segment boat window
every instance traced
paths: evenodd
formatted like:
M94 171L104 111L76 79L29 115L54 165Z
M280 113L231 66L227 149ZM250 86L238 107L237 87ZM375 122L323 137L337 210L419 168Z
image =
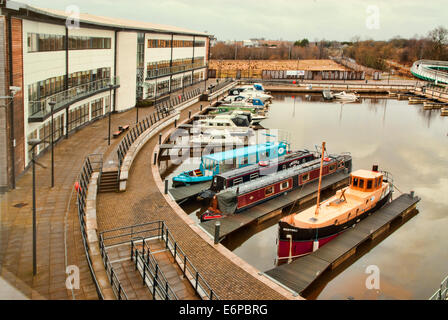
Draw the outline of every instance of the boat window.
M344 166L344 161L340 161L339 164L339 168L343 168Z
M378 180L376 179L374 179L374 188L376 189L377 188L377 184Z
M359 208L356 209L356 214L360 213L359 212Z
M363 189L364 187L364 180L363 179L359 179L359 188Z
M235 185L239 184L243 182L243 178L241 177L234 179L233 184L234 185Z
M305 173L307 174L302 175L302 182L305 182L309 180L309 173Z
M208 126L213 126L213 123L208 123Z
M250 175L250 180L254 180L254 179L258 178L258 172L254 173Z
M289 181L284 181L286 182L282 182L280 188L282 190L287 189L289 186Z
M372 183L373 181L369 179L368 181L367 179L367 189L371 189L372 187Z
M217 126L224 126L224 124L222 123L218 123Z
M358 181L360 180L356 177L352 177L352 185L355 187L359 186L358 185Z
M243 165L249 164L248 163L248 157L242 157L240 161L240 164Z
M274 187L272 186L268 187L265 189L265 196L268 196L273 194L274 192Z
M378 186L381 186L382 185L381 178L380 176L378 179Z
M329 170L330 172L335 170L336 169L336 165L334 164L329 166Z

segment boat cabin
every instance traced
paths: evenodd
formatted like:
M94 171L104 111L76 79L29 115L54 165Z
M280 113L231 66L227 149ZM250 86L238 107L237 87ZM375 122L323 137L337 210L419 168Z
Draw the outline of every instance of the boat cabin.
M371 192L378 189L382 187L383 178L383 174L380 172L371 171L367 170L357 170L350 175L350 188L354 190L365 192Z
M245 147L212 154L203 156L201 160L200 169L203 175L215 175L229 170L243 167L257 163L261 161L267 161L276 159L281 156L285 155L289 150L289 144L282 142L279 143L267 142L263 144L253 145Z

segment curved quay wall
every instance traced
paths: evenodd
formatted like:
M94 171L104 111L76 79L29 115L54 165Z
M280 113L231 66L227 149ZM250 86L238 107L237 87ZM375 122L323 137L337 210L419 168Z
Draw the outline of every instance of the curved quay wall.
M290 290L280 285L264 275L257 269L250 265L221 244L214 244L213 239L199 227L196 224L169 195L164 194L164 183L161 178L158 165L158 160L155 165L152 161L151 167L153 176L160 193L164 196L165 200L177 215L196 233L207 243L234 264L281 295L286 299L299 300L304 299ZM189 107L199 101L198 98L194 98L177 108L177 112L171 116L167 117L165 121L157 126L147 130L134 143L131 150L128 153L123 163L124 166L120 175L120 191L125 191L129 171L131 168L133 160L137 155L141 148L153 137L165 128L173 123L175 119L179 119L180 111ZM237 85L234 82L231 86L227 86L213 94L209 100L212 100L233 86ZM171 134L176 128L171 128L162 138L162 143L166 141ZM156 145L152 154L156 153L159 157L158 145ZM201 111L191 115L192 117L201 113ZM190 119L185 119L182 123L187 123Z

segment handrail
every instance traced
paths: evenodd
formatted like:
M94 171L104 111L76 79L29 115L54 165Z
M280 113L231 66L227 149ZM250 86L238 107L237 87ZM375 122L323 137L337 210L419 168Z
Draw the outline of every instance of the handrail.
M129 149L135 141L141 134L152 126L156 123L171 115L175 111L175 107L180 104L199 95L202 89L196 88L172 99L161 102L155 105L155 111L147 117L139 122L131 129L129 131L120 143L117 150L118 162L118 179L120 179L120 174L122 165L127 153Z
M103 301L104 297L101 291L100 286L94 272L92 262L89 253L89 246L87 241L86 224L85 220L86 212L86 203L87 193L89 181L94 170L93 170L90 159L90 155L88 155L85 160L80 173L77 180L79 184L79 187L77 191L77 201L78 215L80 223L81 235L85 253L87 260L91 276L94 283L99 298Z
M150 239L162 239L165 243L165 248L167 248L181 269L183 273L189 280L192 284L197 294L204 298L211 300L219 300L219 298L207 282L199 272L174 238L164 221L158 220L151 222L135 225L108 230L101 233L106 245L116 245L130 242L134 238L141 237L147 240Z
M106 271L107 275L109 276L109 280L111 284L111 286L118 300L128 300L128 297L117 276L111 263L101 235L100 236L100 243L99 241L100 248L100 252Z
M119 77L111 77L109 78L101 79L76 86L63 91L41 99L38 101L29 101L29 115L32 116L42 111L42 116L50 114L51 110L49 104L52 101L56 103L54 109L56 110L63 105L68 102L72 100L77 99L90 94L99 90L104 90L111 86L115 86L119 85Z
M134 237L131 241L131 260L135 260L136 269L138 269L140 263L141 270L139 269L144 282L152 291L153 299L158 301L157 296L162 297L162 300L179 300L177 296L169 284L165 276L158 263L152 254L150 249L143 237ZM142 242L142 251L139 250L135 244L135 239ZM149 280L150 284L149 286L146 280Z
M440 287L429 299L430 300L447 300L448 298L448 276L441 282Z

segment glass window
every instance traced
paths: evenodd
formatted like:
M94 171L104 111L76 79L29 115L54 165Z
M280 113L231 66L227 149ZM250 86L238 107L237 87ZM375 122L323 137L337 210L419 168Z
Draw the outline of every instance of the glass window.
M289 181L285 181L281 183L280 189L283 190L288 188L289 186Z
M371 189L372 188L373 180L369 180L371 179L367 180L367 189Z
M307 174L303 174L302 177L302 182L305 182L309 180L309 173L305 173Z
M359 179L359 188L363 189L364 187L364 179Z
M265 188L265 197L268 196L272 195L274 192L274 186L270 186L270 187Z
M354 187L358 187L358 183L359 179L356 177L352 177L352 184Z

